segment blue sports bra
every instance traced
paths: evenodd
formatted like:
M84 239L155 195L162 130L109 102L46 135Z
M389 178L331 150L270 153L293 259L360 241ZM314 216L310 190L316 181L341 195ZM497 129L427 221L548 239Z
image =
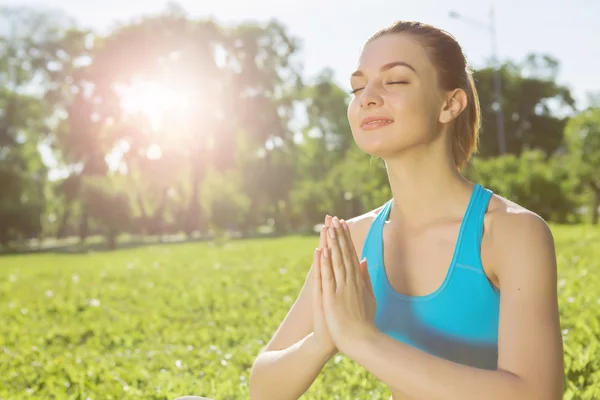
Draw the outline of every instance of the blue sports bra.
M500 292L488 279L483 270L480 253L484 217L492 194L489 190L476 183L461 224L457 241L447 274L442 284L436 291L424 296L406 296L395 291L388 280L383 261L383 228L391 210L392 200L388 201L372 223L365 239L361 258L366 257L368 261L368 269L377 302L375 325L382 332L396 339L434 355L459 363L486 369L497 369Z

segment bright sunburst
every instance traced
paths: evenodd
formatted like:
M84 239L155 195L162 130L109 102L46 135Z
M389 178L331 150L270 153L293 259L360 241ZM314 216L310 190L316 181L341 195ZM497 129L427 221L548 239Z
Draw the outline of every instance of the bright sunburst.
M180 89L176 89L168 85L157 82L149 81L138 81L123 89L120 94L121 100L120 105L125 112L132 115L141 113L149 119L153 128L158 129L164 128L163 123L166 114L172 112L184 112L189 110L190 104L188 93Z

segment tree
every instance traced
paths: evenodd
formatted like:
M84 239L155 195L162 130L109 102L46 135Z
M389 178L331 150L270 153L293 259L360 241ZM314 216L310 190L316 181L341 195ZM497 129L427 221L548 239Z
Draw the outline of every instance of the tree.
M567 118L559 115L575 111L575 102L568 88L557 83L558 61L551 57L531 54L520 64L508 62L501 67L503 107L507 153L518 155L523 151L529 149L539 149L550 155L560 148ZM492 106L494 102L493 79L493 68L484 68L473 73L481 103L482 117L482 128L480 140L480 155L484 157L499 155L496 122L496 113Z
M305 87L302 93L302 97L305 103L308 122L304 129L305 138L309 136L321 138L318 142L319 148L314 160L330 164L326 167L332 167L335 162L341 160L354 143L347 117L347 109L350 98L349 94L337 85L333 80L333 71L325 68L316 78L313 84Z
M289 35L284 27L274 20L264 25L252 24L242 24L234 28L228 33L229 43L226 48L231 55L231 64L227 66L237 70L228 86L229 101L221 106L232 113L237 126L231 131L234 135L228 135L231 144L235 143L243 152L237 152L237 168L243 169L244 191L251 200L249 219L244 223L246 231L252 226L256 227L268 218L273 218L276 232L286 232L290 227L288 223L291 206L290 192L295 178L295 165L298 156L293 132L290 128L297 93L301 86L300 69L294 59L298 48L297 39ZM233 146L225 144L220 147L230 153Z
M600 197L600 107L591 107L580 113L569 121L565 130L565 141L570 157L570 168L575 177L580 183L580 187L589 190L592 195L593 200L591 205L592 211L592 222L597 225L599 219Z
M0 187L0 240L4 245L11 239L38 237L42 232L42 220L46 205L45 199L47 180L47 168L42 161L38 146L49 137L51 130L52 107L43 99L44 91L33 91L36 81L48 81L48 67L56 58L54 43L59 39L62 31L61 21L52 16L37 12L24 8L0 8L0 21L5 29L0 39Z
M518 156L508 154L500 157L486 158L478 157L474 159L468 175L470 179L487 187L496 193L509 199L533 211L545 219L562 223L571 222L574 211L578 205L577 198L573 194L576 182L572 178L562 156L555 156L548 159L545 153L540 150L528 150L523 152Z

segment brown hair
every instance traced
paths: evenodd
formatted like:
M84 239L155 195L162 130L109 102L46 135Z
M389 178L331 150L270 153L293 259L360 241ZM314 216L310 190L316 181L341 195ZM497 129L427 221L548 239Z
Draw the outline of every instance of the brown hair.
M462 89L466 92L468 99L467 108L455 119L452 129L452 149L456 168L461 169L473 153L477 151L481 118L479 99L471 71L467 64L466 58L460 46L452 35L445 31L424 23L409 21L399 21L377 32L366 41L365 46L375 39L388 34L403 33L413 36L427 51L430 60L436 69L440 87L445 90Z

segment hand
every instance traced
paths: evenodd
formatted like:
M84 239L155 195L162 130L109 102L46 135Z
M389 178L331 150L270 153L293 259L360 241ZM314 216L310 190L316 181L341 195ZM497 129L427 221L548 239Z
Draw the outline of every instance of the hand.
M333 226L328 228L327 245L321 252L321 274L323 305L327 325L332 338L337 348L344 353L357 341L376 331L374 321L376 310L376 302L367 268L366 258L359 262L350 234L348 224L334 217L332 221Z
M312 278L313 282L312 291L313 332L319 348L326 354L332 356L338 351L329 332L326 324L323 306L322 291L321 276L320 272L321 268L321 250L327 246L327 230L331 225L331 216L326 216L325 223L321 230L319 246L315 251L312 269Z

